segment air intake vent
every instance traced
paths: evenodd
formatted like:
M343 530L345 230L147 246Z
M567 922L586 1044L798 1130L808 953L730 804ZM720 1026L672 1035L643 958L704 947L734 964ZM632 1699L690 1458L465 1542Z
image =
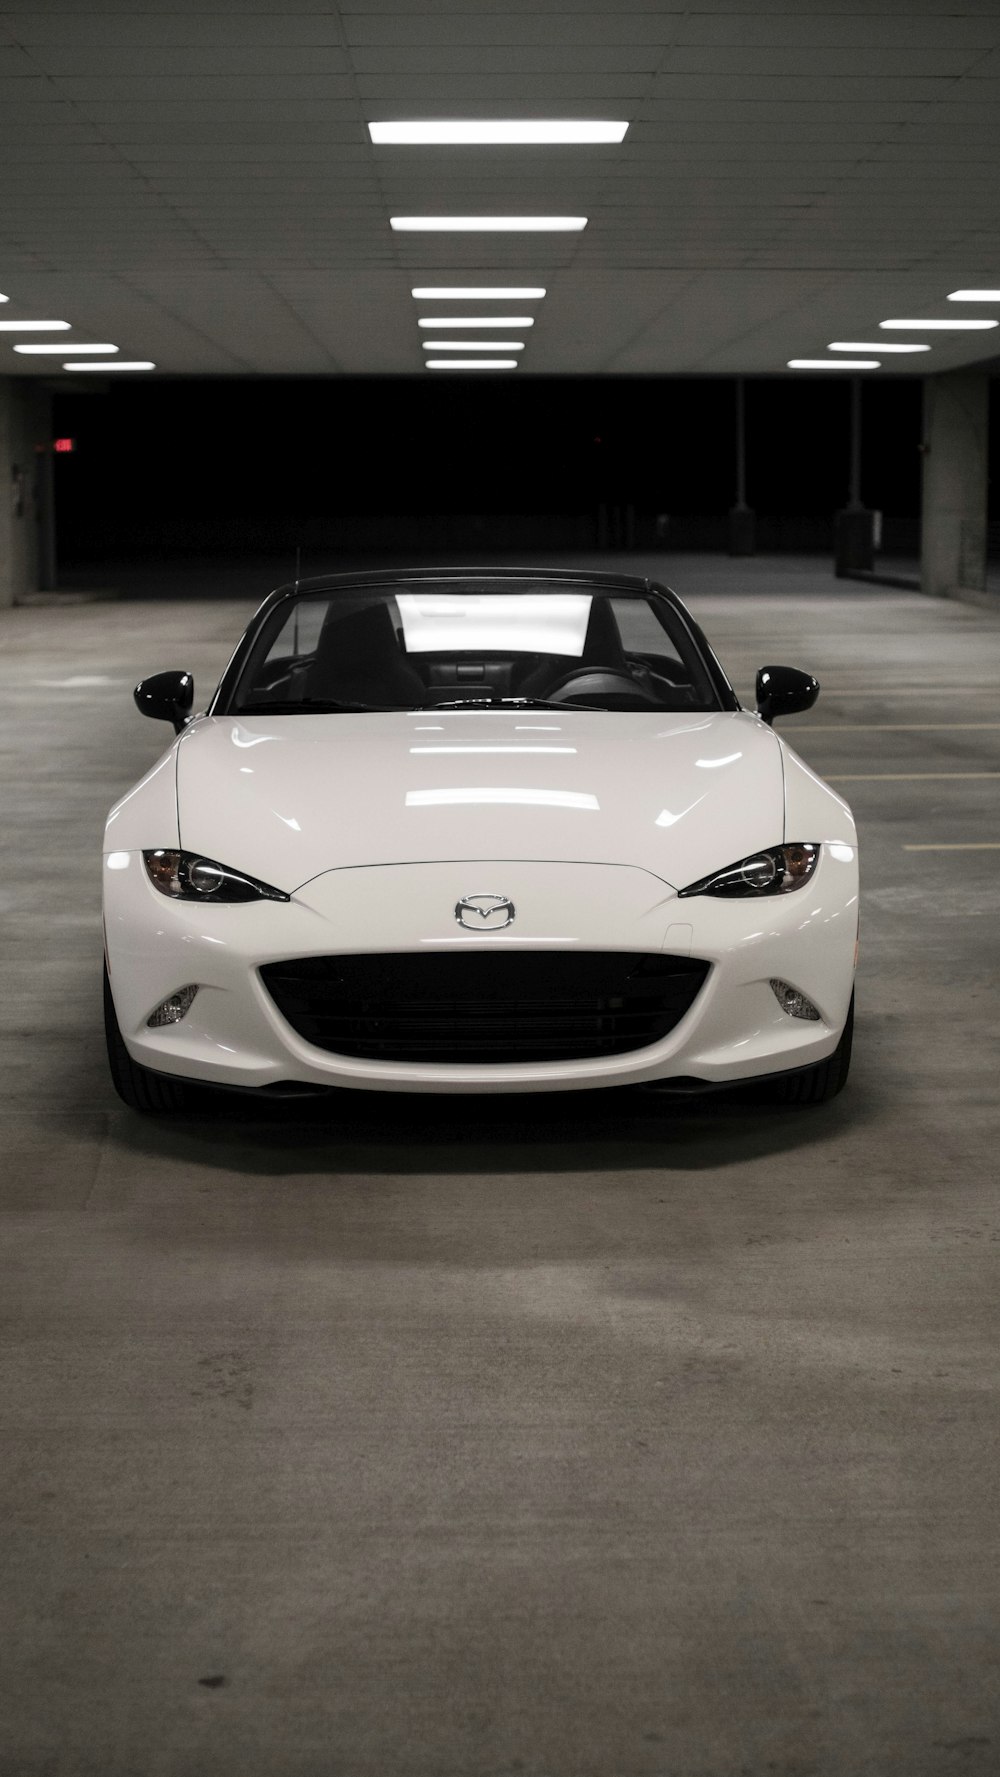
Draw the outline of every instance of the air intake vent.
M370 955L317 957L265 965L260 976L281 1014L305 1041L326 1051L350 1057L400 1062L456 1063L551 1062L617 1055L647 1047L667 1036L691 1006L708 973L708 963L684 957L613 952L535 952L500 949L445 955Z

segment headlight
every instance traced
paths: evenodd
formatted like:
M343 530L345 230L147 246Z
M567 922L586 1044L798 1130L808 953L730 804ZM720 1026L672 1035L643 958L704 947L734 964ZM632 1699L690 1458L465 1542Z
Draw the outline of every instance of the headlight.
M804 886L814 873L820 854L820 845L811 843L793 843L761 851L735 863L680 890L680 898L702 895L730 898L752 898L790 893Z
M143 859L148 877L158 891L169 898L203 902L210 901L230 903L254 901L260 898L287 902L290 898L287 894L262 882L197 854L174 850L144 850Z

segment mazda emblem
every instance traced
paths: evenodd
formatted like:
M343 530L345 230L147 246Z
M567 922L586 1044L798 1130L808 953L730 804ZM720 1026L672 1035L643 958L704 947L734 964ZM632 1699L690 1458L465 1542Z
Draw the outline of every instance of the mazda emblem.
M505 896L488 894L474 894L460 898L455 907L455 918L463 928L478 932L493 932L503 930L512 923L515 917L515 908L513 902Z

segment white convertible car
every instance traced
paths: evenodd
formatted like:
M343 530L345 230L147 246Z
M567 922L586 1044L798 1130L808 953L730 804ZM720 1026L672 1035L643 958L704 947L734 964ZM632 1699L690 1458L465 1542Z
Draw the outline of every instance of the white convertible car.
M194 716L191 675L162 671L135 689L141 711L172 722L178 738L108 816L104 852L107 1038L113 1084L130 1107L162 1113L182 1107L190 1082L288 1096L340 1087L437 1093L562 1091L632 1084L685 1094L768 1078L791 1102L823 1102L842 1088L850 1061L858 917L857 840L850 809L772 730L773 718L813 704L817 681L787 666L760 669L755 712L744 709L697 625L671 591L642 579L573 572L484 570L403 572L315 578L275 590L252 619L204 713Z

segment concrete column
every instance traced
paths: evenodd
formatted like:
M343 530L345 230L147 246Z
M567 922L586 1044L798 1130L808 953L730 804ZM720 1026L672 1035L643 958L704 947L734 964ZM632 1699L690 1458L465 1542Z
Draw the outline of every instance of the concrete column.
M925 379L924 406L921 564L921 590L934 596L984 601L986 594L988 409L989 378L984 371L954 371Z
M728 539L730 556L747 556L755 553L755 513L746 503L746 452L745 385L743 377L736 377L736 500L729 512Z
M10 379L0 379L0 607L14 604L19 584L19 569L15 568L15 557L20 558L20 529L24 521L23 483L16 461L16 451L14 418L15 398Z
M0 378L0 606L16 604L24 595L44 584L54 584L54 515L47 453L51 451L51 395L29 378ZM40 563L48 563L45 580L40 579Z
M847 506L834 514L835 572L836 577L849 577L858 572L870 572L874 565L874 513L862 506L861 495L862 409L862 384L860 376L851 378L848 496Z

